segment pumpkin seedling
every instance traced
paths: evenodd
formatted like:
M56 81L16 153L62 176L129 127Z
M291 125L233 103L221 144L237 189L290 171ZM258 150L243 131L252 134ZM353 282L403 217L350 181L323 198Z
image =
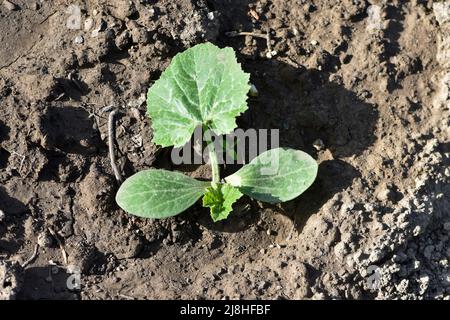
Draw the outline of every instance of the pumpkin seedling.
M203 206L210 208L211 216L214 221L226 219L232 210L232 205L244 194L258 200L271 203L288 201L300 195L312 184L316 177L318 166L314 159L302 151L284 148L276 148L262 153L233 174L221 180L216 151L213 143L210 139L207 143L209 160L212 170L212 181L200 181L178 172L159 169L150 169L139 172L128 178L120 187L116 196L116 201L121 208L131 214L147 218L164 218L177 215L193 205L203 195ZM247 110L247 95L250 89L249 74L243 72L232 48L221 49L210 43L203 43L195 46L175 56L169 66L148 91L147 99L148 115L152 118L153 142L164 147L181 147L190 140L195 129L200 126L219 135L230 134L236 127L236 117Z

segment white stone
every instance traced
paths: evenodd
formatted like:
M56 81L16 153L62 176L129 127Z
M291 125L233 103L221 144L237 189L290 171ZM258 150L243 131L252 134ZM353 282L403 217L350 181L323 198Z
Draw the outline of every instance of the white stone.
M83 36L79 35L80 36L75 37L74 42L76 44L81 44L85 41L84 40Z
M367 8L367 14L368 14L366 30L368 31L381 30L383 26L381 16L381 7L377 5L372 5Z
M413 236L415 236L415 237L419 235L420 234L422 230L421 226L416 226L413 230Z
M450 21L450 1L446 1L444 2L434 2L433 5L433 11L436 18L436 19L440 25L443 25L445 22Z
M253 84L252 83L249 91L250 96L255 97L257 97L259 93L255 85Z
M316 139L313 143L313 147L317 150L319 151L320 150L324 149L325 146L322 140L320 139Z

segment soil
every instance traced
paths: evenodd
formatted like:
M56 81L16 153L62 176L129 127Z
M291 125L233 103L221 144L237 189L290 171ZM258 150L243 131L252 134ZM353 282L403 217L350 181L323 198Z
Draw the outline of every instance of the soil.
M307 1L257 0L66 1L10 0L0 5L0 298L7 299L445 299L450 299L450 36L450 1ZM115 205L114 196L118 188L108 157L108 105L120 110L116 120L116 146L119 168L125 177L148 167L171 168L169 152L152 144L151 122L145 115L145 93L178 52L205 41L233 48L260 95L249 100L249 110L238 120L241 128L280 128L281 145L301 149L313 155L320 162L318 178L308 191L291 202L273 206L242 198L227 222L212 223L208 211L198 204L177 217L161 220L148 220L127 215ZM264 39L250 36L229 37L229 31L245 31L270 34L271 53ZM182 169L190 176L205 178L211 176L207 166ZM81 25L75 30L74 6L80 7ZM81 279L81 290L67 285L74 275ZM25 264L39 244L37 257Z

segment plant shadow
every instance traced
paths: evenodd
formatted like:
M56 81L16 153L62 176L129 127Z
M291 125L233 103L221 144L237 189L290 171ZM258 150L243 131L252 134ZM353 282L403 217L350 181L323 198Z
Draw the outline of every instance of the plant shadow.
M317 179L309 189L296 199L277 205L262 204L264 208L269 208L285 215L295 222L300 232L310 216L319 211L322 206L337 193L350 186L353 180L360 175L358 170L343 159L359 155L375 141L374 132L378 114L374 106L361 100L357 95L340 84L329 80L331 73L314 69L299 68L283 62L274 60L253 60L244 58L243 69L251 74L251 81L259 91L257 99L249 99L249 109L238 120L238 127L245 129L279 129L279 146L303 150L320 161ZM258 215L249 214L253 217L243 226L241 221L233 218L234 212L226 224L218 223L206 223L200 218L199 223L210 229L228 232L238 232L246 229L258 221ZM313 145L319 138L325 147L320 151L316 150ZM230 174L237 170L236 166L227 166L225 173ZM262 210L255 208L257 212Z
M10 156L9 152L0 146L0 169L2 169L6 168L8 161L9 156ZM7 139L10 131L10 128L7 126L1 121L0 122L0 142L1 142Z
M22 246L24 242L23 238L25 230L24 229L23 223L27 216L27 212L28 210L25 204L9 195L4 187L0 185L0 210L3 210L5 217L0 223L0 253L4 254L5 253L10 254L15 252Z
M62 105L48 106L44 111L44 115L39 120L38 127L40 132L45 139L45 146L51 150L58 150L66 153L88 155L97 151L98 147L102 145L98 132L94 128L94 120L86 110L82 108Z
M263 67L252 61L246 66L253 76L252 81L260 92L258 99L250 102L249 112L244 116L240 125L244 128L280 128L280 146L303 150L316 158L322 157L313 146L314 142L320 139L323 143L326 150L331 156L326 157L320 164L317 178L313 185L301 196L291 201L280 205L282 211L297 223L299 232L310 216L318 211L330 198L350 185L355 178L359 176L358 170L342 159L359 155L375 141L374 132L378 114L374 106L360 100L355 93L347 89L341 84L329 81L330 73L314 69L309 70L296 68L288 64L275 61L263 61ZM256 71L264 69L264 74Z
M341 160L326 160L320 163L317 177L312 186L297 198L280 205L283 214L284 214L294 221L295 226L300 233L310 216L315 213L330 199L336 194L340 192L350 185L354 179L360 176L360 173L352 166Z

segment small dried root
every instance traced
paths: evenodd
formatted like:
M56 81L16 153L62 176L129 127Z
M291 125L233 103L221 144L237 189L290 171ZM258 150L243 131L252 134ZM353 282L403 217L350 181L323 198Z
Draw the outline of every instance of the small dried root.
M267 50L266 57L270 59L270 58L274 57L277 53L276 51L272 50L270 32L268 32L265 34L261 33L249 32L243 32L231 31L226 33L227 37L247 36L257 37L258 38L262 38L266 40Z
M117 113L118 111L116 108L109 113L108 122L108 138L109 152L111 165L116 179L120 184L122 181L122 177L118 168L116 164L116 159L114 151L114 135L115 132L114 127L114 117Z
M47 228L50 233L56 240L61 251L64 263L65 263L66 266L68 263L67 253L62 242L59 237L51 227L49 227Z
M36 244L34 251L31 257L27 260L21 264L22 268L25 268L31 263L35 260L38 255L39 251L39 244Z

